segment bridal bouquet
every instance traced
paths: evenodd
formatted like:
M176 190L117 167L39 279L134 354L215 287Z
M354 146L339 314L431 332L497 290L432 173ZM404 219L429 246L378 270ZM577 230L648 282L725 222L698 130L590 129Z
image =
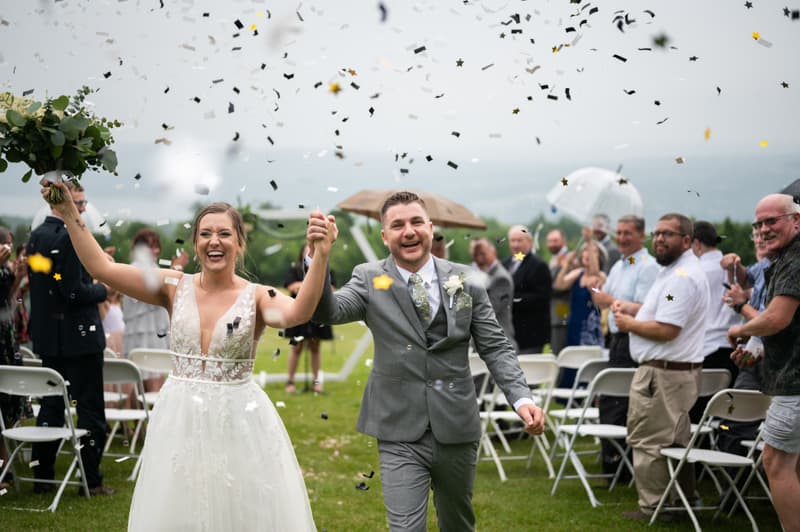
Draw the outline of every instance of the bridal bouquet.
M33 172L37 175L52 174L45 176L49 180L59 180L62 174L77 180L87 169L98 171L101 167L110 172L115 172L117 164L116 153L108 147L115 142L110 130L121 125L118 121L95 116L85 105L85 98L94 91L85 85L71 98L65 95L41 102L19 97L7 92L0 94L0 173L5 171L9 163L24 162L30 168L22 177L23 182L29 181ZM51 188L50 202L55 203L62 201L60 190Z

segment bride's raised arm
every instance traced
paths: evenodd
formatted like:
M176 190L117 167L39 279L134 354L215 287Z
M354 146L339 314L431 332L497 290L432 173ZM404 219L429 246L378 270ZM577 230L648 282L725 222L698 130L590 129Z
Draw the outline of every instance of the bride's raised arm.
M263 289L269 293L260 299L259 310L267 325L274 328L285 328L308 322L311 318L319 302L324 286L327 281L327 264L332 244L337 240L338 230L333 216L325 217L321 212L315 212L309 217L307 235L307 239L313 251L309 267L299 291L294 299L272 289Z
M164 281L168 277L180 277L180 273L170 270L154 269L153 274L158 285L146 279L144 272L139 268L126 264L110 262L94 237L83 222L75 205L69 199L72 195L64 183L47 183L43 184L42 195L46 201L51 186L60 188L65 200L51 207L63 220L78 258L93 278L129 296L144 302L169 308L169 285Z

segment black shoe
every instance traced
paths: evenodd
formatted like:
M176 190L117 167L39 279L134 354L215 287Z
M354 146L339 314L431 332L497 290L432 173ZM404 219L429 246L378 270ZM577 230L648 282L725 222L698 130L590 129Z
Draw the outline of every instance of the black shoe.
M35 483L34 482L33 491L36 494L41 494L55 492L56 488L55 484L40 483L39 482Z
M115 494L115 490L107 486L101 485L89 489L89 493L91 497L98 496L110 496ZM78 489L78 495L81 496L85 495L82 485Z

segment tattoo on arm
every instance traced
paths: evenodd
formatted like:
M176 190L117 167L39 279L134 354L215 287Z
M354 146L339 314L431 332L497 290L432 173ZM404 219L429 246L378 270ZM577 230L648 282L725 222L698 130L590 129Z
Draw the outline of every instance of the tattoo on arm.
M79 217L75 219L75 220L77 227L82 230L85 230L85 225L80 217Z

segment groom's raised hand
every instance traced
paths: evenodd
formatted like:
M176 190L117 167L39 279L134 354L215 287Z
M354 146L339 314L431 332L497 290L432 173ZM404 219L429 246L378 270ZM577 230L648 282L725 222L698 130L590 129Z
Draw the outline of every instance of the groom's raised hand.
M338 238L338 228L335 222L335 217L331 215L325 216L321 211L314 211L309 216L307 232L307 242L309 250L309 257L313 257L315 250L319 249L325 254L329 253L332 245Z
M543 411L538 407L533 404L526 403L518 406L520 407L516 411L525 424L525 432L526 432L532 435L539 435L544 432L545 420Z

